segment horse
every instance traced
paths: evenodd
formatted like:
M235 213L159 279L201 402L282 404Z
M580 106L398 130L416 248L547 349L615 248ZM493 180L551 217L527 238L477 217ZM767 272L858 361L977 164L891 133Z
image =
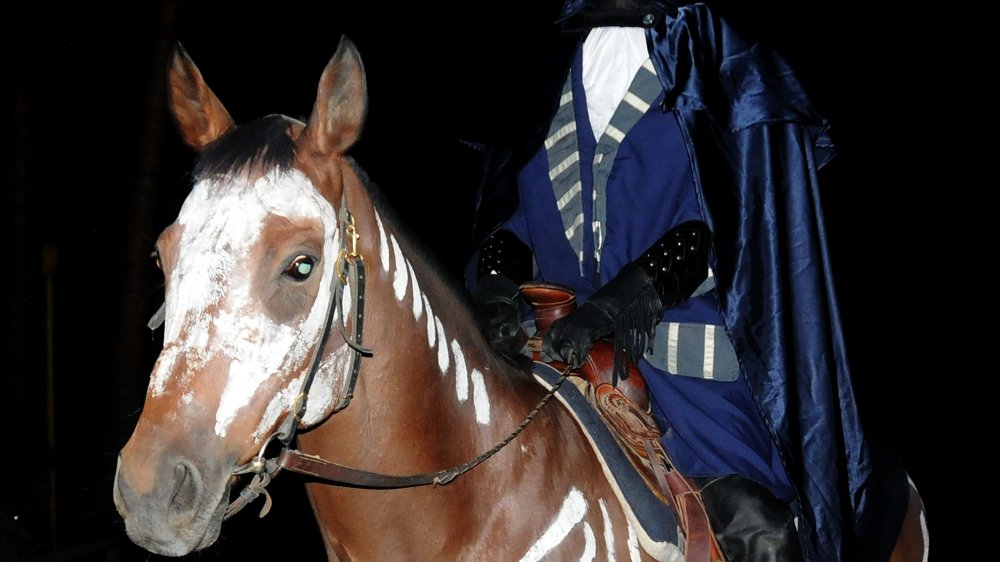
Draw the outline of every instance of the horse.
M238 127L186 52L178 45L169 67L170 106L184 141L200 154L193 187L174 222L157 239L155 257L165 276L164 345L152 371L144 405L133 434L119 454L113 489L114 501L132 541L153 553L178 557L212 545L228 515L257 496L280 469L264 453L277 439L285 444L282 467L322 477L306 480L307 494L330 560L685 560L675 520L663 522L677 540L659 540L646 530L573 413L558 400L546 405L565 377L546 383L498 355L481 335L464 294L436 271L433 262L407 233L349 151L360 135L367 109L367 86L361 57L352 42L343 36L319 81L315 104L306 122L275 114ZM923 510L915 490L893 562L919 561L926 551L919 525ZM363 467L358 478L336 486L321 475L327 467ZM230 504L231 491L244 474L252 474L256 484Z

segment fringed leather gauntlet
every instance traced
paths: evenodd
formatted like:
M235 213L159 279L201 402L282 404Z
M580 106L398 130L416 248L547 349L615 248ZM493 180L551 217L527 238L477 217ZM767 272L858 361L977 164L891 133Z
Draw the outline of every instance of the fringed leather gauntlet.
M613 335L615 347L615 379L627 377L627 360L636 363L646 350L649 339L664 309L676 307L685 301L707 277L710 242L707 225L700 221L689 221L672 229L638 259L624 267L612 280L602 287L572 313L556 321L544 338L542 346L543 359L561 361L577 368L583 364L594 342L601 338Z

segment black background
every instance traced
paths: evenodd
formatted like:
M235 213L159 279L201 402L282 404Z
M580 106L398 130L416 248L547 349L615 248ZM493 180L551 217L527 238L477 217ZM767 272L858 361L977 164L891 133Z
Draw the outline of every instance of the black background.
M354 154L416 233L456 277L466 250L476 176L475 155L459 140L488 140L518 133L541 113L535 93L556 77L549 55L566 46L550 25L560 2L527 1L446 6L281 2L266 6L162 0L118 5L34 3L6 7L2 18L4 71L0 207L4 272L0 292L4 326L0 413L5 434L0 473L0 560L157 560L127 543L110 497L115 457L136 422L159 341L144 326L162 299L159 275L148 256L158 232L172 221L187 192L193 155L182 143L167 112L164 85L166 62L174 41L181 41L238 123L273 112L304 118L311 109L318 77L344 32L357 44L367 67L370 101L368 126ZM987 328L975 328L969 317L990 318L984 255L970 251L986 243L987 184L982 178L985 150L969 131L989 131L980 96L976 16L817 1L714 2L735 25L786 55L833 124L840 157L824 171L827 223L861 414L873 438L888 442L902 457L926 499L935 560L956 560L976 550L966 514L983 467L970 452L982 447L987 413L979 407L989 367L985 360ZM271 485L276 507L261 521L248 510L227 523L218 544L189 558L207 560L263 555L292 543L303 560L322 559L319 538L295 476L285 476Z

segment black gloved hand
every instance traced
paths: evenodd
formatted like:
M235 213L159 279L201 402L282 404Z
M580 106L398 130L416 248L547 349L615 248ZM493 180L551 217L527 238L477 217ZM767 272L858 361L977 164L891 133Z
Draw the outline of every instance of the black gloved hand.
M610 334L614 334L615 378L626 378L629 360L634 365L646 350L647 344L664 309L675 307L686 301L706 278L708 271L708 255L710 247L710 233L706 224L700 221L688 221L673 228L636 260L622 268L615 278L601 288L575 311L554 322L542 342L542 358L547 361L558 360L576 369L584 364L595 341Z
M651 329L651 323L657 319L662 310L659 298L648 275L634 263L624 267L615 278L597 291L575 311L555 321L543 339L542 346L543 359L561 361L576 369L585 363L590 349L598 339L617 332L616 339L623 339L627 332L641 331L643 335ZM639 344L627 346L643 348L646 337L642 337ZM632 350L620 350L616 344L616 357L619 352Z
M603 308L587 302L566 316L555 321L542 340L542 359L546 361L559 361L567 364L573 369L579 369L585 362L590 350L595 342L614 331L614 320Z
M522 327L521 322L524 315L526 304L517 284L502 274L484 275L478 282L473 295L476 305L476 319L481 331L495 350L507 354L518 353L524 346L527 336Z

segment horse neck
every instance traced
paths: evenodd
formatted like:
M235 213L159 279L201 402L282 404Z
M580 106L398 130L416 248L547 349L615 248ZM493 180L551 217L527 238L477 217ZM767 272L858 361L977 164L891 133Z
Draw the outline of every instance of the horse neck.
M332 417L304 439L316 452L355 462L369 470L399 471L402 465L417 471L439 469L449 463L457 464L497 442L519 424L541 396L540 389L492 352L463 301L385 213L380 213L361 184L345 183L349 207L357 225L359 250L366 264L364 345L373 349L373 356L362 359L358 383L350 406ZM365 434L363 446L353 436ZM421 444L410 448L399 444Z
M561 520L562 506L584 489L600 498L614 497L593 454L572 418L552 400L515 439L488 458L481 455L512 435L546 393L527 374L514 369L492 352L463 302L377 210L355 208L367 273L364 342L375 354L364 358L352 404L299 437L301 450L360 470L402 476L452 469L475 459L484 460L446 486L421 486L399 490L368 490L324 483L311 483L306 487L331 559L389 559L404 551L410 559L486 559L495 557L498 548L525 553L545 537L538 534ZM624 529L624 514L613 515ZM589 507L596 514L602 511L595 503ZM526 512L515 506L534 505Z

